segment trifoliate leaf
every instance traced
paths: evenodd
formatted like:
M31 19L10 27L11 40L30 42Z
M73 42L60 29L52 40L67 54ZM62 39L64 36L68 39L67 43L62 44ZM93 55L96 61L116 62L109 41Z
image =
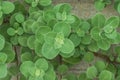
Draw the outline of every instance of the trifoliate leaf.
M14 11L15 7L13 3L8 1L3 1L1 7L2 5L2 10L4 14L8 14Z

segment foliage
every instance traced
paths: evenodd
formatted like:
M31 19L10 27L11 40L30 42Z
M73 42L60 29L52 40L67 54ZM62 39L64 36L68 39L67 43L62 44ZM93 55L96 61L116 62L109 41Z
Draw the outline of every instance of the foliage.
M0 76L0 80L10 80L13 76L20 77L20 80L93 80L97 79L102 80L119 80L120 76L120 44L119 46L120 41L119 24L120 21L118 16L113 16L106 18L103 14L99 13L87 20L79 18L71 12L72 8L70 4L66 3L63 3L55 5L52 4L52 0L24 0L20 2L17 0L13 2L8 1L0 0L0 72L1 72ZM93 61L95 56L99 56L103 58L103 60L97 61L89 67L87 69L84 73L77 75L68 72L71 67L75 64L79 63L81 60L86 61L89 65ZM95 5L96 9L101 11L105 6L111 2L110 0L95 0ZM116 0L115 7L119 13L120 11L120 2ZM115 45L114 47L113 49L113 45Z

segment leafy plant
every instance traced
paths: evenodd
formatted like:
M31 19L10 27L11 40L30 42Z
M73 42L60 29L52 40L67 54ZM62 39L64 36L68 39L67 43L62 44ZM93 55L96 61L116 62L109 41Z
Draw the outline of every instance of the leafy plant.
M104 80L119 80L120 68L119 70L120 64L120 45L119 47L120 39L120 34L118 30L120 21L118 16L113 16L106 18L103 14L99 13L87 20L79 18L75 15L71 13L72 8L70 4L66 3L56 4L58 5L53 5L51 0L24 0L20 2L17 0L13 2L1 0L0 3L0 72L1 72L0 76L0 80L10 80L14 76L16 76L18 80L91 80L95 79ZM75 64L78 64L81 60L86 61L89 65L93 61L95 57L99 57L103 59L101 61L97 61L89 66L85 72L77 76L73 73L69 73L70 68ZM95 4L98 10L102 10L103 8L110 1L98 0ZM98 5L98 4L102 5L102 7ZM112 45L115 45L113 49Z

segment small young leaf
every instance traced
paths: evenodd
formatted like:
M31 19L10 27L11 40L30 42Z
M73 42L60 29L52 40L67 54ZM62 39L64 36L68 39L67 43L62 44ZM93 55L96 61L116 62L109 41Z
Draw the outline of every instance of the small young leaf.
M61 74L63 74L68 71L68 66L64 64L63 64L59 66L58 65L57 71Z
M21 56L21 62L28 61L32 60L33 58L32 53L26 52L24 53L22 53Z
M31 49L35 49L35 40L36 40L34 35L32 36L30 36L27 40L27 46Z

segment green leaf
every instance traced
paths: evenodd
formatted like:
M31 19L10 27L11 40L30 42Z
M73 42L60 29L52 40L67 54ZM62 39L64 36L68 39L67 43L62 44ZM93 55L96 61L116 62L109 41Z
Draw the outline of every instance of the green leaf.
M8 14L14 11L15 7L13 3L8 1L3 1L1 7L2 5L2 10L4 14Z
M88 45L88 48L90 51L97 52L99 51L99 47L98 47L96 42L94 41L92 41L91 44Z
M111 27L115 29L118 27L119 23L119 17L115 16L110 17L107 21L106 20L105 27L108 26L111 28Z
M51 4L52 2L52 0L39 0L39 4L42 6L47 6Z
M59 12L61 12L61 13L65 11L65 13L66 11L68 15L72 9L71 5L67 3L62 3L60 7L59 8Z
M24 0L28 3L31 3L35 0Z
M0 64L0 69L1 75L0 73L0 78L3 78L7 76L7 65L3 64Z
M67 72L68 70L68 66L64 64L63 64L59 66L58 67L57 69L58 73L63 74Z
M22 25L23 25L23 30L27 33L32 33L32 31L31 27L34 22L34 20L30 19L26 20Z
M36 40L34 35L32 36L30 36L27 40L27 45L30 49L34 49L35 47L35 40Z
M46 34L50 31L51 31L51 28L47 26L42 26L36 31L35 35L36 39L41 43L45 42L44 41L44 38Z
M22 35L24 33L23 28L19 27L16 31L18 35Z
M7 50L3 50L3 51L7 56L7 61L5 62L9 63L12 62L15 58L15 54L14 50L10 49L12 50L7 49L9 50L5 49Z
M116 54L120 55L120 46L116 46L114 49Z
M0 51L4 48L5 44L5 39L0 33Z
M105 36L110 39L115 39L117 36L117 31L115 30L110 33L106 33Z
M60 51L67 54L72 52L73 51L75 47L73 43L70 39L66 39L65 38L64 43L60 49Z
M36 33L39 28L40 28L42 24L39 22L34 22L31 26L32 32L35 33Z
M85 35L85 31L79 28L79 29L76 30L77 35L80 37L84 37Z
M56 76L55 72L51 66L50 66L47 71L43 78L45 79L43 80L56 80Z
M95 66L99 72L100 72L106 68L106 64L102 61L97 61L95 64Z
M30 74L31 67L34 67L34 63L30 61L26 61L22 63L20 67L20 72L27 78Z
M97 40L97 45L100 49L104 50L108 50L109 49L111 44L110 43L107 39L102 39L98 41Z
M44 38L45 42L45 43L50 44L54 44L56 35L58 34L54 32L48 32L45 36Z
M78 80L76 75L72 73L67 74L65 77L67 80Z
M86 33L90 28L91 26L89 25L91 24L86 21L84 21L80 24L82 25L80 26L82 30L84 30Z
M64 36L68 36L70 34L71 30L71 26L68 24L63 22L59 22L57 23L56 23L53 29L53 31L57 32L58 34L60 32L64 34Z
M101 30L100 29L95 27L96 28L92 28L90 34L92 38L96 41L101 40L102 36L101 34Z
M5 63L7 59L7 56L4 52L0 52L0 64L3 63Z
M23 14L19 13L17 13L15 17L16 21L19 23L20 23L24 22L25 18Z
M35 63L35 66L39 69L41 69L45 71L47 71L48 67L48 62L43 58L38 59Z
M101 1L96 1L94 5L96 9L96 10L100 11L104 9L105 5L105 3Z
M120 14L120 3L119 2L117 6L117 10Z
M26 35L22 36L19 36L18 39L19 44L24 47L27 47L27 42L28 36L24 36Z
M97 27L101 28L104 27L105 22L106 20L104 16L105 15L98 13L100 14L96 14L91 20L92 25L93 27Z
M85 73L81 73L79 76L79 80L86 80L86 74Z
M24 53L22 53L21 56L21 62L28 61L32 60L33 58L33 57L32 53L26 52Z
M112 80L112 73L110 71L104 70L99 74L99 80Z
M81 40L81 39L77 34L73 33L74 34L71 34L69 39L74 43L75 47L76 47L80 44Z
M94 54L90 52L86 52L88 53L84 54L84 58L83 56L84 61L89 62L90 62L94 60Z
M97 73L97 70L95 66L92 66L88 68L86 73L87 77L87 78L92 79L94 79L97 75L98 71Z
M42 56L41 51L42 53L42 44L40 43L36 40L35 43L35 53L39 56L41 57Z
M15 29L13 28L8 28L7 31L8 35L13 36L16 34Z
M87 35L83 37L81 41L81 43L87 45L85 44L90 44L92 39L90 35Z
M49 59L53 59L54 58L58 55L59 51L58 49L55 49L53 44L50 44L44 43L42 47L42 54L45 58Z
M55 17L55 12L52 10L48 10L43 13L43 17L46 22L48 22L55 19L56 15Z

